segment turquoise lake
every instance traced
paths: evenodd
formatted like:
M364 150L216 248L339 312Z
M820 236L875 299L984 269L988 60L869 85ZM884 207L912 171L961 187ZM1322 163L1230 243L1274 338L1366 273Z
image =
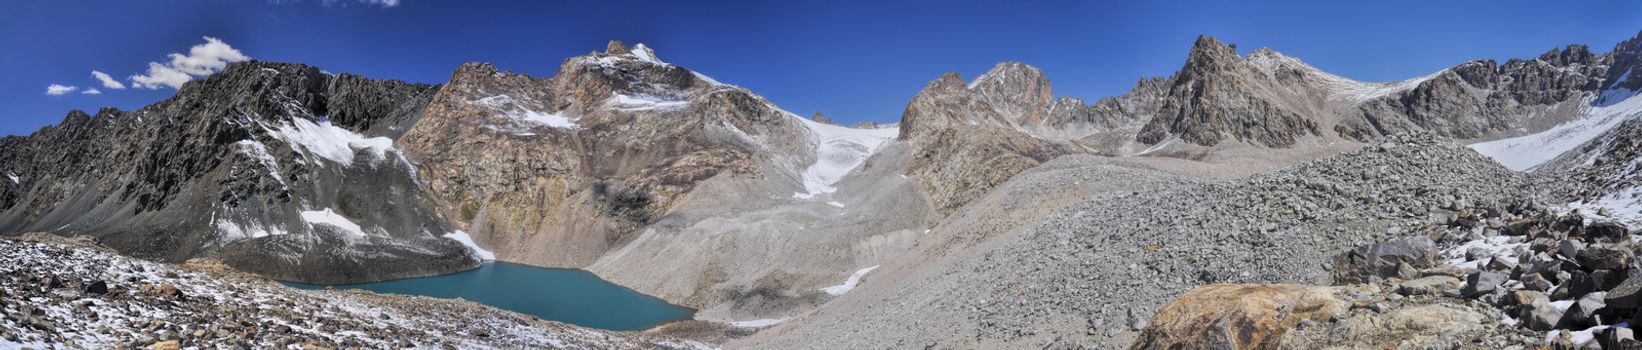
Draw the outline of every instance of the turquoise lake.
M457 298L535 316L539 318L587 327L620 331L642 330L672 321L691 318L693 311L606 281L585 270L543 268L504 262L487 262L477 269L449 275L349 285L334 285L339 289L360 289L374 292L447 298ZM326 286L285 282L289 286L302 289L322 289Z

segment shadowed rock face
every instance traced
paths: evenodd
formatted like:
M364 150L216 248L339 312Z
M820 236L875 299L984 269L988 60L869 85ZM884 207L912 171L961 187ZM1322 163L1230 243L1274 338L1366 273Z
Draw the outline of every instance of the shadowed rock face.
M1211 146L1230 139L1272 147L1291 147L1300 138L1309 136L1338 137L1361 141L1409 131L1428 130L1459 139L1487 139L1543 130L1578 113L1588 97L1601 88L1614 54L1597 55L1581 44L1547 52L1536 59L1513 59L1502 65L1490 60L1471 61L1425 77L1390 83L1366 83L1335 76L1268 49L1261 49L1239 58L1234 47L1205 36L1198 38L1184 67L1168 80L1169 87L1156 114L1135 139L1142 144L1155 144L1175 135L1192 144Z
M501 259L548 266L583 267L635 233L638 228L661 217L700 181L722 174L752 174L755 165L770 162L772 153L789 153L806 142L796 119L746 90L718 83L679 67L661 62L649 48L612 43L606 52L566 59L556 77L539 78L494 70L489 64L469 63L458 69L435 97L420 122L400 141L409 156L421 166L423 180L453 221L497 252Z
M1171 78L1172 83L1159 111L1138 134L1137 139L1140 143L1153 144L1163 141L1168 135L1177 135L1189 142L1202 145L1215 145L1229 138L1275 147L1291 146L1300 137L1317 134L1317 123L1256 94L1272 90L1277 85L1262 79L1247 78L1257 76L1256 70L1244 62L1237 54L1234 46L1225 45L1208 36L1200 36L1192 48L1184 67Z
M372 280L450 272L478 264L462 246L437 236L446 232L423 201L414 176L414 168L391 148L392 139L415 121L437 86L368 79L348 74L333 76L306 65L250 61L233 64L207 79L187 83L174 97L135 111L103 109L94 117L75 110L59 125L46 127L26 137L8 137L0 141L0 170L17 178L0 186L0 232L11 234L45 231L61 235L90 235L129 255L171 261L200 257L216 257L238 268L279 278L324 283ZM329 224L304 218L328 211Z

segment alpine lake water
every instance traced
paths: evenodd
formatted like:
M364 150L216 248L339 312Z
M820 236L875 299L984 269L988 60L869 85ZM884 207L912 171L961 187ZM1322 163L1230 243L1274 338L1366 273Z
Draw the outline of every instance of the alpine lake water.
M380 293L415 295L452 299L457 298L550 320L586 327L618 331L634 331L647 329L667 322L691 318L695 310L667 303L660 299L606 281L587 271L575 269L542 268L519 264L493 261L485 263L476 269L448 275L348 285L333 285L338 289L360 289ZM282 281L285 285L301 289L322 289L327 286Z

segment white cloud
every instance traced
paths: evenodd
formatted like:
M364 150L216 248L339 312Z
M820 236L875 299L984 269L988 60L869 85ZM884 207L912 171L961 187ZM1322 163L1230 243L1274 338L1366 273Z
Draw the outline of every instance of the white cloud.
M46 94L55 96L57 95L61 95L75 91L78 87L71 86L67 86L59 84L51 84L48 88Z
M193 46L187 55L176 53L169 54L170 62L163 64L150 61L147 73L130 77L135 87L154 89L164 86L176 89L195 77L202 77L222 70L228 63L251 59L217 38L205 37L206 43Z
M122 83L105 73L94 70L92 72L93 77L100 81L103 87L113 89L125 89L126 87ZM96 89L91 89L87 91L95 90Z
M80 93L84 94L88 94L93 95L101 94L101 91L95 88L87 88Z

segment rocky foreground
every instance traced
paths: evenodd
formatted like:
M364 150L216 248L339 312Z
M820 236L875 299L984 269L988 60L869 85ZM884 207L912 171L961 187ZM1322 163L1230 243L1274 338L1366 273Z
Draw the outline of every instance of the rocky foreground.
M192 262L186 265L168 265L125 257L89 242L36 236L17 240L0 240L0 348L120 348L151 347L155 349L202 348L585 348L649 348L672 349L708 348L705 344L649 334L599 331L566 325L463 301L351 291L302 291L208 263Z

